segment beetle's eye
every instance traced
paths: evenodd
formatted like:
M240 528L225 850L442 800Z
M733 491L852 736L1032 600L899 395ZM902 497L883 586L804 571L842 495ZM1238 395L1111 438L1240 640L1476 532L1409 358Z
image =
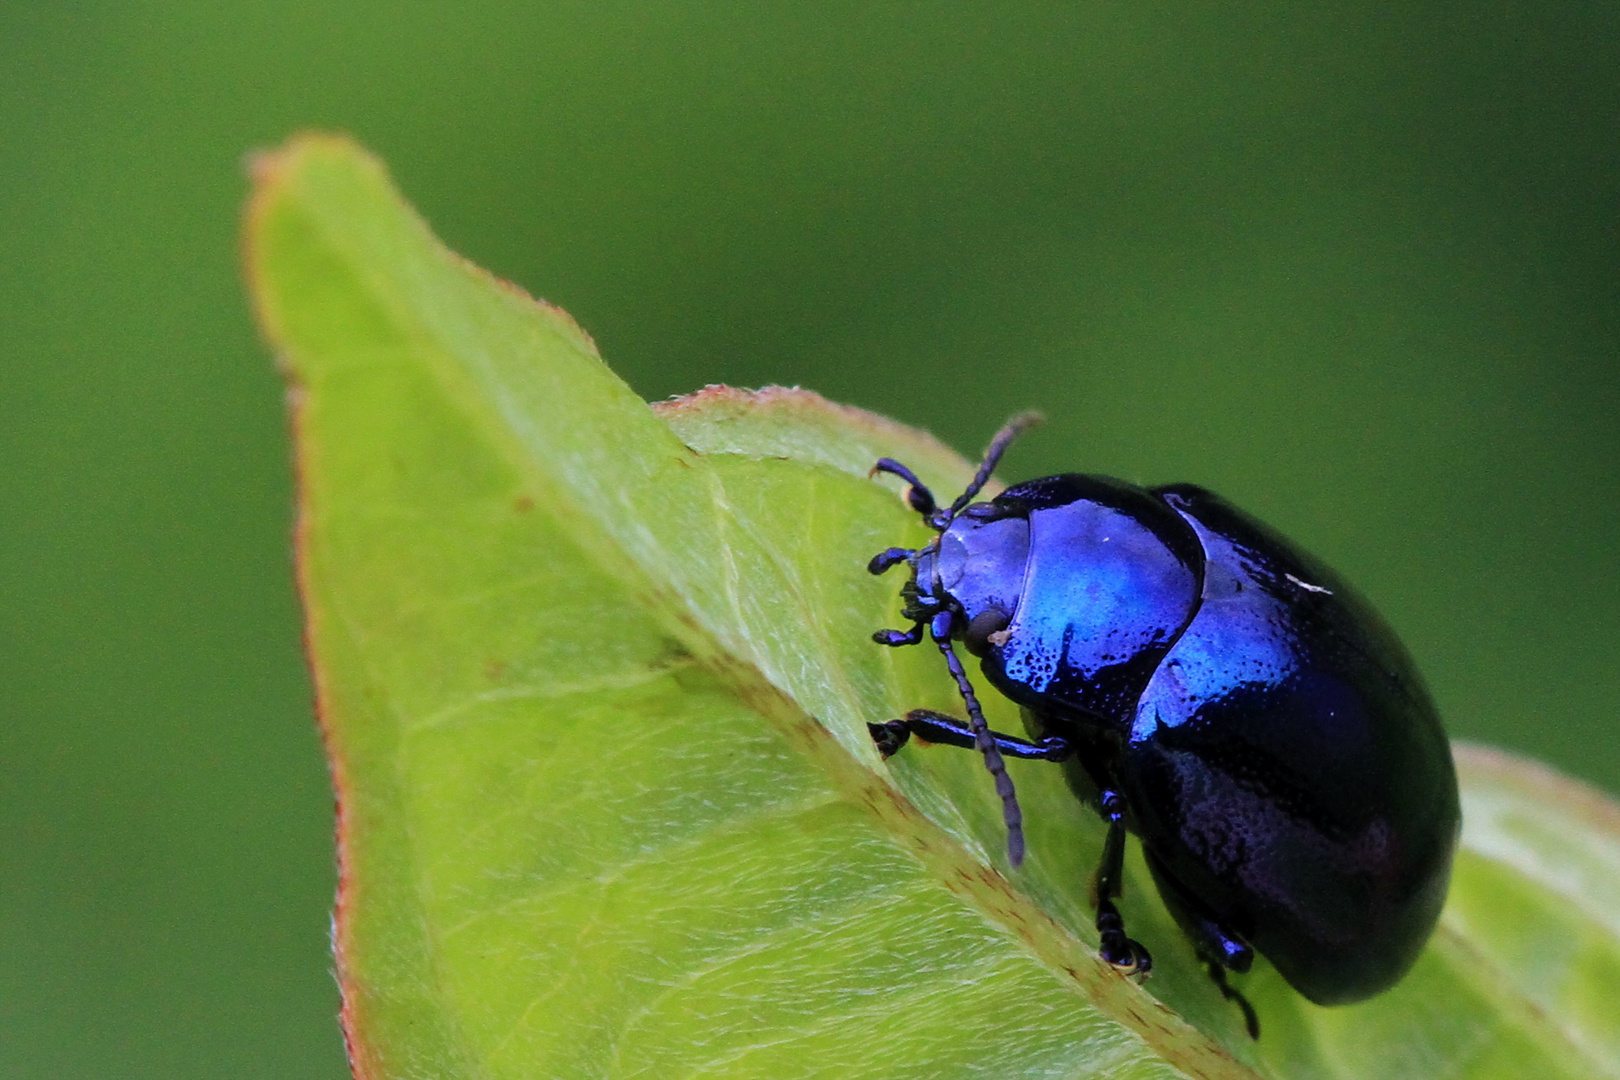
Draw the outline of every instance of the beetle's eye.
M989 607L979 612L969 623L963 635L964 646L972 655L982 657L988 652L992 643L989 638L1005 629L1009 624L1012 616L998 607Z

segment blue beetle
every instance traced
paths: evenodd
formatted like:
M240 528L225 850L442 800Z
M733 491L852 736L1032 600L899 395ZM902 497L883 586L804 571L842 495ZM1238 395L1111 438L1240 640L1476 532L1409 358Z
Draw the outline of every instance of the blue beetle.
M1258 949L1296 990L1319 1005L1354 1002L1388 989L1409 970L1440 916L1461 824L1455 769L1437 713L1407 652L1379 616L1329 569L1274 531L1206 490L1187 484L1148 489L1097 475L1066 474L1020 483L985 502L973 502L1007 446L1035 417L1029 413L1001 429L968 488L946 509L904 464L884 458L873 469L905 480L909 503L939 535L922 549L888 548L868 564L876 575L904 562L912 572L901 593L910 631L882 630L873 639L890 647L934 640L962 696L968 722L923 709L870 729L885 758L910 738L979 749L1002 797L1011 864L1023 859L1021 816L1004 757L1063 762L1075 793L1098 810L1109 827L1095 881L1100 956L1125 973L1146 973L1151 955L1127 936L1117 906L1126 831L1137 834L1159 892L1223 994L1241 1007L1250 1035L1258 1037L1258 1018L1225 973L1247 971ZM990 731L953 643L979 658L984 679L1023 709L1030 740Z

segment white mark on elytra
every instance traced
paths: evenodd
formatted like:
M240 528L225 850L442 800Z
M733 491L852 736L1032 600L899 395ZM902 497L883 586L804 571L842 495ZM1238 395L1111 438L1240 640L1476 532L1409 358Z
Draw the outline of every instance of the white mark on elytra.
M1327 595L1332 595L1332 591L1327 588L1311 584L1300 579L1290 573L1285 573L1286 578L1297 586L1311 592Z

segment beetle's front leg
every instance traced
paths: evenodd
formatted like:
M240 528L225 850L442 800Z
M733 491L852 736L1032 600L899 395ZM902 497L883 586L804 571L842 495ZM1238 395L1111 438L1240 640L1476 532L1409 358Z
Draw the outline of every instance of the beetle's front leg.
M885 473L897 476L908 484L906 496L909 506L931 524L937 508L936 500L929 488L906 466L890 458L881 458L873 467L869 475Z
M921 642L924 631L923 624L918 623L909 631L902 631L890 629L879 630L873 633L872 638L876 643L891 647L896 647L917 644Z
M1105 790L1100 795L1101 810L1109 825L1102 858L1094 880L1097 912L1095 926L1099 934L1099 953L1102 959L1125 974L1148 975L1152 965L1151 956L1145 948L1125 934L1122 917L1113 902L1122 892L1123 861L1125 844L1124 801L1116 792Z
M910 560L917 554L917 550L897 547L891 547L879 553L870 560L867 568L869 573L875 575L881 575L894 566Z
M875 742L885 758L893 755L914 735L925 741L970 749L977 748L977 739L971 725L950 716L929 710L918 709L910 711L903 720L892 720L882 724L869 723L868 727ZM1066 740L1056 737L1047 737L1035 742L992 731L988 735L1003 757L1061 762L1072 756L1073 750Z

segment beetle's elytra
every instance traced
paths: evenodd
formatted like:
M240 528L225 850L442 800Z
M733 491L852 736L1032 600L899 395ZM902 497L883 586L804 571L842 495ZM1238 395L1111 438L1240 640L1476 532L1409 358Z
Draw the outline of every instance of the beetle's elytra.
M1405 649L1375 612L1326 567L1269 528L1209 492L1186 484L1148 489L1104 477L1068 474L1020 483L986 502L972 502L1027 415L999 432L969 488L946 509L905 466L886 458L875 467L909 483L908 502L939 535L920 550L891 548L870 561L873 574L905 562L912 574L901 593L910 631L880 630L874 640L896 646L933 638L960 690L968 722L922 710L870 728L886 757L910 737L980 749L1004 803L1011 864L1023 860L1021 818L1004 756L1063 762L1072 788L1109 823L1096 888L1100 955L1124 972L1146 972L1149 952L1126 936L1117 907L1125 833L1136 833L1162 897L1224 993L1242 1007L1251 1036L1259 1033L1253 1009L1227 982L1226 971L1246 972L1256 949L1304 996L1321 1005L1354 1002L1393 986L1412 965L1439 917L1461 822L1451 751L1432 703ZM978 657L985 680L1024 709L1030 740L990 732L953 642Z

